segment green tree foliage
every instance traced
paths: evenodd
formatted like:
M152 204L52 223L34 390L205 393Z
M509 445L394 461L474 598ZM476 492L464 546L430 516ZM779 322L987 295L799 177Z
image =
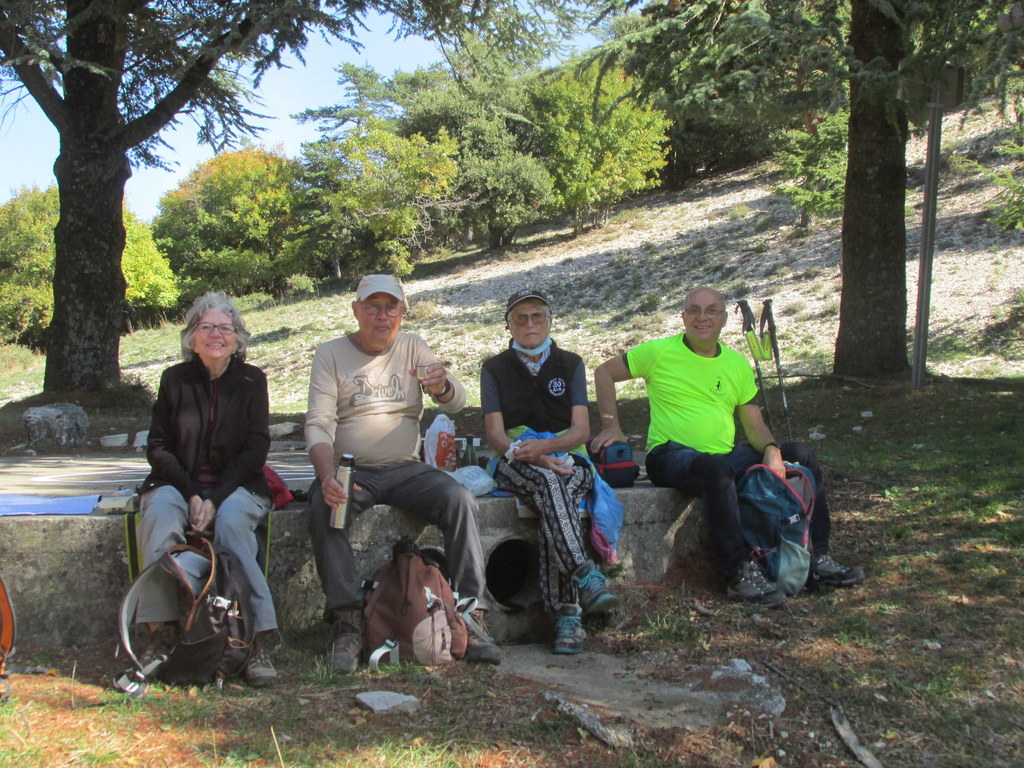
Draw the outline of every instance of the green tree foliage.
M782 174L790 183L777 186L774 191L790 200L802 217L802 226L808 226L812 216L831 217L842 213L845 187L847 132L848 113L844 110L825 117L811 133L801 130L787 131L785 144L776 154Z
M180 293L177 280L168 261L158 250L150 226L140 220L133 214L126 211L124 221L126 233L126 244L122 260L122 269L126 283L126 309L130 325L150 324L156 321L177 304Z
M449 44L473 28L485 28L496 46L529 48L543 46L550 33L570 26L577 15L575 4L561 0L472 0L436 0L427 4L390 0L351 2L347 0L196 0L183 4L139 0L130 3L105 0L0 0L0 104L13 105L28 94L60 133L60 153L54 165L61 200L60 217L55 235L54 307L44 381L45 390L98 389L119 382L118 342L125 285L120 268L125 236L122 214L125 183L130 174L130 162L160 166L161 131L185 115L197 123L199 140L220 150L255 132L247 106L265 71L280 65L286 52L301 53L310 33L322 33L358 47L353 38L367 13L377 12L394 18L396 36L417 33Z
M535 130L524 114L527 103L525 83L527 73L517 56L508 55L475 41L467 43L464 51L449 53L450 70L435 66L385 78L368 69L349 66L338 68L349 98L343 104L306 111L305 118L319 120L326 135L341 138L347 131L371 118L380 119L398 135L407 138L421 136L436 142L443 136L458 143L457 173L445 198L434 200L426 210L432 242L448 242L476 231L487 232L492 248L511 243L517 228L546 214L551 197L551 181L543 163L528 150Z
M285 289L287 278L302 269L285 247L285 241L293 222L293 194L298 165L281 154L261 147L250 147L234 152L223 153L201 164L175 189L163 196L153 229L158 248L168 259L181 284L186 301L208 290L224 290L237 296L253 292L281 293Z
M1024 167L1024 125L1018 122L1014 127L1014 135L1012 139L1004 142L998 148L999 153L1009 161L1006 166L997 170L987 168L975 160L965 158L958 160L956 164L984 174L1000 189L997 196L1000 205L995 210L995 222L1004 229L1024 229Z
M601 71L593 64L582 69L566 65L558 76L540 81L532 94L532 111L538 134L538 150L553 179L555 203L572 216L577 233L587 226L603 224L612 205L627 195L657 185L657 172L665 163L665 132L669 124L661 111L642 105L628 96L633 89L632 81L619 70Z
M0 207L0 343L16 341L37 348L45 347L45 333L53 315L54 230L59 218L59 196L56 186L42 191L36 188L25 188L17 196ZM126 210L125 217L127 240L123 262L126 295L122 311L133 324L152 321L174 306L178 297L177 287L168 262L157 251L148 226Z
M0 342L7 343L15 341L38 348L42 341L43 331L49 324L52 313L53 229L57 218L59 205L58 194L55 186L43 191L34 187L24 189L15 197L0 207Z
M318 262L322 275L349 276L372 270L409 273L413 254L430 226L429 207L448 193L456 172L457 143L442 130L434 142L419 135L400 137L378 118L366 118L359 127L334 140L327 138L304 146L301 201L297 204L300 231L292 247Z
M843 2L731 2L700 0L682 4L651 3L641 14L624 17L612 25L610 40L597 52L603 60L616 62L634 77L638 92L664 111L672 121L672 147L665 179L680 187L686 179L700 172L728 170L764 157L776 148L783 131L801 126L810 134L822 115L845 102L842 26Z

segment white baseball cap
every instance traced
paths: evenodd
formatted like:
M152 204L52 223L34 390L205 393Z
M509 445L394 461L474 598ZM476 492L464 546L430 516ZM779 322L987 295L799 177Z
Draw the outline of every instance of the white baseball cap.
M361 279L356 292L357 300L362 301L372 294L380 292L392 295L402 303L407 304L403 288L399 280L394 275L374 274L365 276Z

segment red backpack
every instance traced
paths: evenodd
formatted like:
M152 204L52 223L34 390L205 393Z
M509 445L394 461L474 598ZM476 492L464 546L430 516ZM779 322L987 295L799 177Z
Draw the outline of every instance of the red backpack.
M450 664L464 657L468 641L468 630L456 603L456 597L438 565L427 559L411 539L403 538L393 548L392 559L378 570L367 586L363 619L364 651L371 668L375 668L381 657L390 653L391 662L412 661L429 666Z
M15 618L12 604L2 577L0 577L0 701L6 699L11 693L7 680L6 665L6 659L14 652L15 634Z

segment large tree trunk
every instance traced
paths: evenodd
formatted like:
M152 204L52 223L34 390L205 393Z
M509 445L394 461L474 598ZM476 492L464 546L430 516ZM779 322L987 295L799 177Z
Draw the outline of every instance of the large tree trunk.
M898 95L897 68L905 53L903 33L899 24L875 8L871 0L851 0L850 42L856 59L874 72L866 79L855 77L851 85L848 157L842 235L842 286L839 327L833 368L836 374L871 377L905 374L908 370L906 323L907 316L905 207L907 116Z
M124 185L131 172L125 154L102 146L71 150L63 143L55 168L60 195L60 217L55 231L54 314L48 333L44 391L97 390L119 382L119 341L124 315L125 282L120 265L126 239L122 216Z
M91 62L106 69L106 73L80 66L71 66L64 74L65 105L59 122L60 152L54 168L60 196L60 216L55 232L54 313L47 337L47 359L44 380L44 391L97 390L119 381L119 341L123 320L125 284L120 264L126 239L122 212L125 183L130 175L118 102L118 89L124 58L124 33L115 14L89 13L89 0L73 0L67 4L69 18L75 20L67 42L68 59Z

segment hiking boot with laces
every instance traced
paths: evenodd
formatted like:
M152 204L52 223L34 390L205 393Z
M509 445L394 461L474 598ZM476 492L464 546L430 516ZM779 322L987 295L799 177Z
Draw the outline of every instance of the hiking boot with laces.
M865 575L862 569L855 567L847 567L840 564L828 553L824 553L813 558L811 564L807 587L811 589L815 589L827 586L836 587L850 587L865 580Z
M173 622L165 622L155 629L150 631L144 650L138 658L140 665L148 674L152 674L156 667L162 666L163 662L158 662L156 657L163 657L164 663L177 643L179 633L177 624Z
M362 631L362 613L360 608L344 610L337 610L332 614L333 621L331 625L327 650L327 663L333 669L342 673L347 674L354 672L358 664L363 644Z
M559 608L555 623L555 636L553 646L553 654L577 654L582 652L583 644L586 634L581 622L582 610L578 605L570 604L563 604Z
M762 606L766 608L772 608L782 605L786 600L785 594L777 588L775 584L766 577L758 564L753 560L748 560L742 564L737 574L728 586L727 593L730 598Z
M576 569L571 578L578 591L578 602L584 614L598 614L607 612L618 605L619 600L606 586L606 577L593 563L589 562Z
M265 687L273 685L278 681L278 675L271 661L264 641L269 632L261 632L255 636L250 657L245 666L245 676L248 683L254 687Z
M484 612L481 608L462 615L468 629L468 641L465 660L471 662L499 665L502 659L500 652L487 630L484 621Z

